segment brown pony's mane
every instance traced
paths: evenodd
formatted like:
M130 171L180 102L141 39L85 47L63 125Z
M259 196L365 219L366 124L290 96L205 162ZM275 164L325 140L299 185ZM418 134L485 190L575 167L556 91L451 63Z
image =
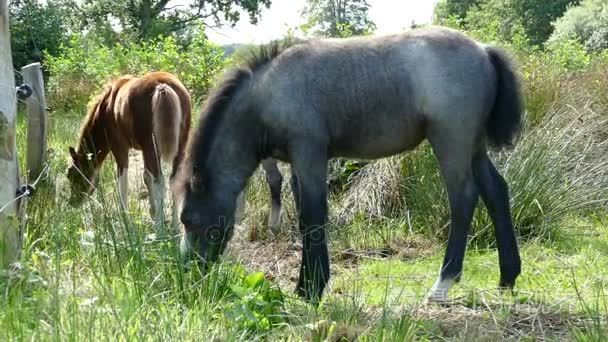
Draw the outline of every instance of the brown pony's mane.
M208 97L203 107L200 117L200 128L193 134L191 143L186 158L187 162L193 167L204 167L209 156L217 132L222 120L223 114L231 102L232 98L244 82L251 78L254 73L262 68L277 57L289 47L302 43L304 41L292 40L287 40L283 41L275 41L251 51L250 55L245 60L244 66L236 67L226 73L218 85Z
M92 101L89 102L87 113L79 131L78 140L79 141L77 151L80 152L93 152L93 146L88 146L94 142L90 141L91 137L91 131L102 112L107 108L113 106L114 98L119 89L129 80L133 79L133 77L126 75L117 78L105 84L103 91L98 95L94 97Z

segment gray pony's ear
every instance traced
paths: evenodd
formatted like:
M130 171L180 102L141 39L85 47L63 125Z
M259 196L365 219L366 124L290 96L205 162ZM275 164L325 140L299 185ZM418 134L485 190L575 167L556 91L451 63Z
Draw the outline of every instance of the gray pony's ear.
M69 148L69 152L72 158L72 159L76 160L77 158L77 154L74 148L70 146Z

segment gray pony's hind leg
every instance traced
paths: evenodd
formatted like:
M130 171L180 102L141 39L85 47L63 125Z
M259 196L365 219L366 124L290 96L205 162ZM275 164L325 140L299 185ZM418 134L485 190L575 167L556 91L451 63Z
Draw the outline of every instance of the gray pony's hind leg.
M475 180L495 228L499 258L500 272L501 276L499 286L503 288L512 288L518 275L521 273L521 262L511 216L510 210L508 188L507 184L503 177L499 174L484 150L477 154L473 160L473 172Z
M296 218L300 218L299 217L301 211L301 207L300 184L297 175L293 172L293 168L291 172L292 173L290 181L290 184L295 207L296 214ZM303 226L298 224L300 233L303 234L303 230L302 232Z
M294 201L296 212L296 216L297 214L299 218L299 216L301 205L300 189L300 185L296 174L295 174L292 169L292 175L290 180L291 186L292 194Z
M277 235L280 233L281 219L281 191L283 178L278 168L276 160L270 158L262 160L262 166L266 174L266 179L269 186L271 197L271 211L268 223L268 227L272 234Z
M447 300L449 290L454 283L460 280L471 220L478 200L478 191L473 176L471 166L473 143L462 136L455 139L449 139L450 134L442 134L429 137L435 153L439 161L442 175L447 188L451 219L449 234L446 251L439 275L428 296L429 300L442 301Z
M246 185L244 189L239 194L236 200L235 219L235 223L236 225L240 225L243 221L246 208L246 201L248 186Z

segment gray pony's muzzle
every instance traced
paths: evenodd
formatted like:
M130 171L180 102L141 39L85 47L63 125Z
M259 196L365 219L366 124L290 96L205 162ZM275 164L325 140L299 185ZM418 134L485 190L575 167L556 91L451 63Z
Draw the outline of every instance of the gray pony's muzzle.
M181 238L180 243L180 254L182 265L189 269L197 265L203 274L207 272L209 264L206 259L206 258L201 255L198 249L198 243L195 238L192 234L184 233Z

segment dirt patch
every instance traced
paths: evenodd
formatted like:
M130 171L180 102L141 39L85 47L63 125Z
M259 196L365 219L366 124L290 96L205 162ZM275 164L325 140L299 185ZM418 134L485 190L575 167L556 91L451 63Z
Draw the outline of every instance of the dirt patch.
M302 249L301 244L292 242L288 237L281 237L258 241L247 241L247 226L240 226L235 228L235 236L229 245L226 253L237 260L250 270L255 270L264 272L267 278L277 283L282 289L294 288L298 278Z
M407 238L394 238L383 246L374 248L348 248L341 250L333 251L333 261L342 263L344 267L354 267L358 265L360 261L372 259L394 259L407 261L428 256L436 252L438 246L429 240L417 237L409 237Z

